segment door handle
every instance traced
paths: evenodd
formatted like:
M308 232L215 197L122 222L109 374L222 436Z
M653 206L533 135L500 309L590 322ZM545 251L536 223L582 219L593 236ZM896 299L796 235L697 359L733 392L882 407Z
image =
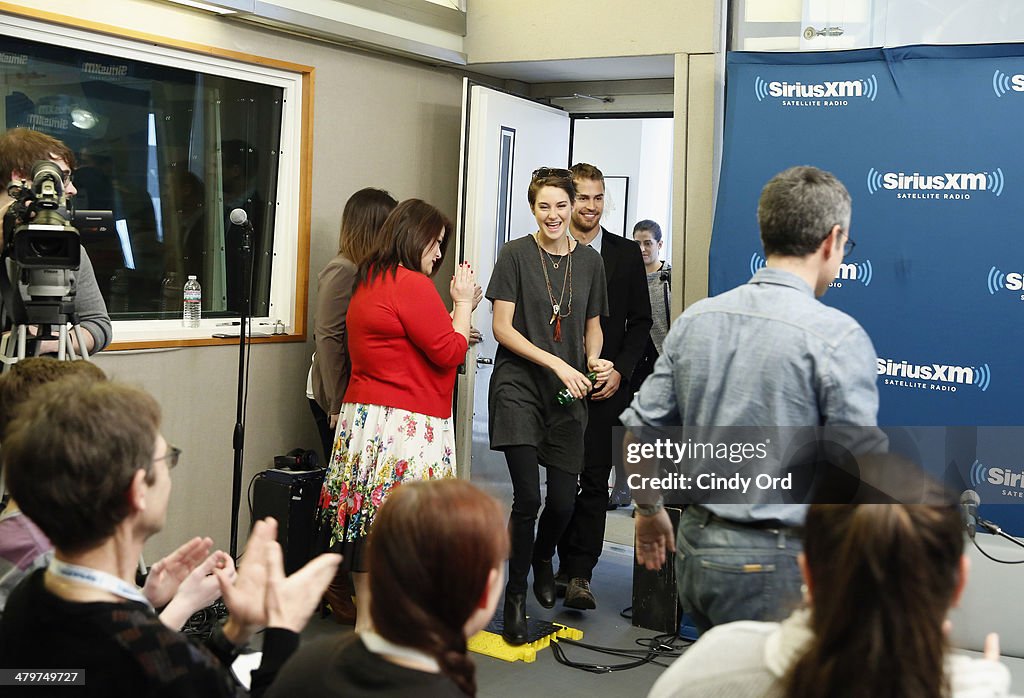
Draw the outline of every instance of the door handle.
M843 28L838 26L832 27L827 26L819 30L818 30L811 26L808 26L803 33L804 38L809 41L819 36L835 37L842 36L844 32Z
M487 357L482 357L478 356L476 359L476 363L478 367L493 366L494 362L493 358Z

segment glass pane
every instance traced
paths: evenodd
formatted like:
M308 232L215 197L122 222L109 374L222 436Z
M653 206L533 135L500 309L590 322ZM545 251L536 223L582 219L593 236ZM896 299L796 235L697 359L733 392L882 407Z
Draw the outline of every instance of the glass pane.
M0 59L0 88L5 127L27 126L63 140L75 152L78 166L74 176L76 210L112 210L116 229L102 233L83 233L82 242L94 265L99 285L113 319L172 319L181 317L182 287L188 274L196 274L203 288L203 316L237 317L246 293L241 253L242 229L229 223L230 210L243 207L252 226L252 315L268 315L283 91L278 87L7 37Z

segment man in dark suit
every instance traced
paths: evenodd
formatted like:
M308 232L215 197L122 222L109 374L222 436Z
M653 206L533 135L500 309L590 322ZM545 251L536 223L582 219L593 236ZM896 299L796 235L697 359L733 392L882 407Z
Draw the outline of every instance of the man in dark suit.
M596 385L589 398L589 415L585 438L585 461L572 519L558 546L560 565L559 577L567 582L564 605L571 608L590 609L596 608L596 600L590 588L592 573L602 551L608 503L608 481L612 463L612 428L619 425L618 416L629 404L631 397L629 387L631 375L645 348L652 324L651 309L643 260L639 247L632 241L604 230L600 224L604 203L604 177L599 169L590 164L578 163L571 168L576 194L569 230L578 242L596 248L604 260L608 286L609 315L601 319L604 340L601 358L613 361L615 369L610 380Z

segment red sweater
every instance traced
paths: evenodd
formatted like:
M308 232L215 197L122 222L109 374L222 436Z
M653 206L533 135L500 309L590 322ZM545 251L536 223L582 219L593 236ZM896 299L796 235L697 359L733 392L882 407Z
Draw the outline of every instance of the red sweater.
M424 274L399 267L394 279L390 272L358 287L351 299L347 315L348 351L351 358L351 376L344 398L345 403L362 403L394 407L441 418L450 418L456 369L464 361L468 345L465 337L453 329L451 318L431 280Z

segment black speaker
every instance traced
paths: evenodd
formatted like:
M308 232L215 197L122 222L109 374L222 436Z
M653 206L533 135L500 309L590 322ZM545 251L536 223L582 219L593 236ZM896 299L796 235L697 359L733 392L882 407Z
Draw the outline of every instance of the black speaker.
M659 571L650 571L637 563L634 557L632 625L664 633L678 633L681 612L676 584L675 565L675 552L668 555L665 563ZM672 521L674 542L682 509L666 506L665 509Z
M297 472L272 469L257 474L253 490L253 521L270 516L278 521L278 541L282 548L286 574L290 574L300 568L313 557L316 528L315 516L324 477L324 471Z

